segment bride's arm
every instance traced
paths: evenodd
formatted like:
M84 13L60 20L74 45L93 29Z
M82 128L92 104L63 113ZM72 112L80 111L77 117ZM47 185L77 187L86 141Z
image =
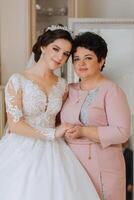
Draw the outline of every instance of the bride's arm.
M34 138L37 139L50 140L54 140L55 138L59 138L63 136L63 134L64 136L66 129L67 131L70 126L66 124L63 124L55 128L45 128L41 130L42 129L36 129L32 127L23 120L25 119L20 119L17 123L13 122L12 118L9 113L8 116L8 124L10 132L13 133L20 135L21 135Z
M7 120L10 132L16 134L34 138L36 139L51 140L52 140L56 137L62 137L66 129L67 129L67 125L62 125L55 129L56 128L46 128L42 129L40 128L36 129L32 127L27 123L23 114L22 97L22 91L20 81L18 77L13 76L9 81L6 86L5 91L6 108L7 116Z

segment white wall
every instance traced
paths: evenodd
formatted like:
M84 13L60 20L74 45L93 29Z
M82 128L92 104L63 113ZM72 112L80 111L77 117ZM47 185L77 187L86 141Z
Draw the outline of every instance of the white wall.
M1 56L2 84L6 83L8 78L12 73L17 72L22 72L25 67L28 55L28 49L29 51L28 42L28 0L1 0L1 51Z
M100 17L105 18L133 18L134 16L134 0L72 0L72 2L74 2L70 4L69 5L71 12L69 12L69 17L75 17L75 13L72 13L73 10L75 10L75 8L72 9L72 6L76 5L77 9L77 17L84 17L89 18L87 17L98 18ZM69 2L70 3L71 0L68 0Z

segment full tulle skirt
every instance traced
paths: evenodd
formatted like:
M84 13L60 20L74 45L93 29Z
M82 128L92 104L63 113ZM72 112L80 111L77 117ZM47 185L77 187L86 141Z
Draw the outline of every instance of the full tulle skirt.
M67 145L62 139L57 140L53 141L54 142L37 140L11 133L4 136L0 142L0 200L100 200L94 186L86 172Z

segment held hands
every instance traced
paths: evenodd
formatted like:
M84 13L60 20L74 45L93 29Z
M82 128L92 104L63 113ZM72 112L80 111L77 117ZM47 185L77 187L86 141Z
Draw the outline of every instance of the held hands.
M72 124L64 123L66 124L62 124L56 128L55 135L56 138L60 138L64 136L67 130L71 129L73 126Z
M100 143L100 140L99 135L97 131L97 127L93 126L87 126L89 127L78 125L74 125L73 127L68 129L67 131L66 129L65 137L68 139L75 139L83 137L85 137L96 143Z
M65 135L66 138L69 139L74 139L79 138L84 136L84 127L83 127L80 125L74 125L67 123L63 124L62 124L56 128L55 137L58 138L63 137Z
M79 125L76 125L66 131L65 136L67 139L76 139L84 136L83 132L84 134L83 130L84 132L84 127L83 127Z

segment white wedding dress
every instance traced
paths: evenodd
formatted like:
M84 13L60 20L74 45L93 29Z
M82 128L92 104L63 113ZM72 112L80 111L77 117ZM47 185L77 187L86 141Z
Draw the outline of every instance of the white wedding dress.
M0 200L99 200L98 195L90 179L84 169L76 158L63 139L54 139L54 141L33 139L29 137L18 135L14 133L10 133L7 132L0 141ZM38 130L43 129L50 133L50 135L55 126L55 118L62 105L62 98L66 85L64 79L60 78L55 86L51 90L47 97L45 93L38 85L21 74L13 74L10 78L6 86L5 93L7 113L8 111L16 123L23 117L27 123ZM18 97L21 93L22 99Z

